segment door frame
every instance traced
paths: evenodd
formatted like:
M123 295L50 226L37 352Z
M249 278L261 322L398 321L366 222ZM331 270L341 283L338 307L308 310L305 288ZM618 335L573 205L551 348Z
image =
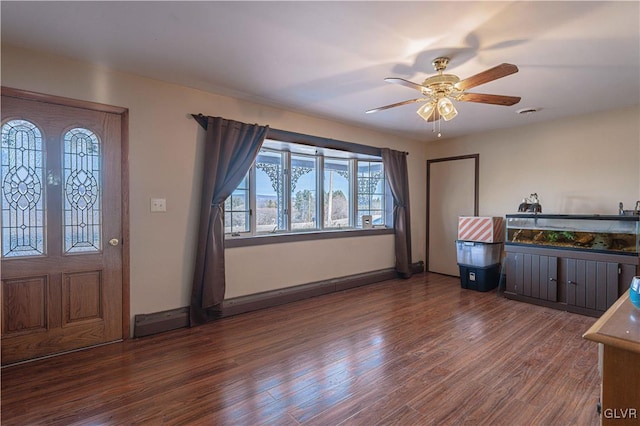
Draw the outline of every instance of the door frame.
M122 340L130 338L130 250L129 239L130 235L129 214L129 166L128 157L129 147L128 120L129 112L128 108L120 107L87 101L45 94L1 86L0 91L2 96L17 98L59 105L86 109L120 115L121 119L121 174L122 206L121 210L122 226L121 232L122 240Z
M477 216L479 212L479 153L459 156L430 159L426 161L426 177L427 181L426 184L426 257L425 270L429 271L429 257L430 209L430 203L431 165L435 163L468 159L474 159L474 178L475 182L474 189L474 216Z

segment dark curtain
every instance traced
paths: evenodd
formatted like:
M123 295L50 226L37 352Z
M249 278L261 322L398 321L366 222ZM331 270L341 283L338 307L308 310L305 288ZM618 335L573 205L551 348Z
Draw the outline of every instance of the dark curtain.
M394 199L393 215L395 235L396 271L402 276L406 278L411 277L411 264L412 260L411 249L410 213L409 194L409 188L406 153L385 148L381 150L385 173Z
M195 116L198 122L206 128L203 178L197 250L191 300L190 321L191 326L206 322L210 317L214 317L224 299L225 289L224 222L224 201L241 182L256 157L268 131L268 126L251 125L218 117Z

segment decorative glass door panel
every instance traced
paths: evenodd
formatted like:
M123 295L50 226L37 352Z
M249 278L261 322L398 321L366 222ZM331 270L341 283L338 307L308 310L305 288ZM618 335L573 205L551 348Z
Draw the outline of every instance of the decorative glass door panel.
M1 138L2 220L2 257L37 256L45 254L45 197L43 181L44 171L44 158L42 134L36 125L26 120L11 120L2 125Z
M93 252L101 250L101 200L100 195L101 167L100 144L96 135L90 129L75 128L65 133L64 138L63 167L64 195L64 253Z

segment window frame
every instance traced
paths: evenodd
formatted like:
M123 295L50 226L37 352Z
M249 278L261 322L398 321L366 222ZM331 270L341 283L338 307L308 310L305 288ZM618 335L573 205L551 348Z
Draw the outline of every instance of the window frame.
M359 173L359 169L358 164L360 161L368 163L367 168L367 174L365 178L369 183L367 186L368 191L364 193L368 201L368 208L364 209L360 209L360 195L359 186L357 189L357 197L355 209L356 221L361 221L363 215L359 215L361 211L373 216L371 212L379 212L385 224L388 222L389 214L388 195L390 192L387 179L384 172L384 165L382 161L362 160L358 160L356 163L356 186L358 185ZM382 193L374 192L377 190L378 182L372 192L371 180L373 179L371 171L371 163L380 163L382 166L382 174L381 178L383 182L382 189ZM374 209L372 204L373 200L376 195L380 195L381 208Z
M384 167L380 149L373 147L274 129L270 129L260 152L277 152L282 155L283 195L283 213L287 229L279 229L269 232L257 232L256 189L256 167L254 163L248 173L250 208L250 222L249 231L244 233L225 233L225 247L234 247L335 238L389 234L394 234L391 209L394 204L388 202L392 197L385 173L383 171L384 189L383 197L384 208L383 212L384 224L365 229L358 223L358 161L379 162ZM315 160L316 188L316 228L292 229L292 213L291 175L292 155L299 155L311 157ZM325 175L325 159L348 160L349 170L349 226L345 228L341 227L325 227L324 173Z
M357 177L355 174L355 167L354 162L348 159L331 156L323 156L321 159L323 176L320 180L322 188L321 189L321 194L323 203L320 209L321 211L322 229L326 231L333 230L339 230L344 228L337 226L328 226L326 223L324 199L325 189L325 179L324 174L326 171L326 160L333 161L346 161L349 178L348 193L347 199L348 203L348 225L345 229L357 228L356 219L357 214L354 208L354 203L357 199L357 195L354 191L354 188L357 188ZM356 179L352 179L355 175Z
M284 172L289 169L289 153L265 147L261 147L258 157L261 152L265 152L275 154L280 157L280 163L282 183L282 197L281 201L283 205L278 204L277 209L277 213L276 226L273 231L258 231L257 216L258 209L256 188L257 186L256 159L248 172L250 179L249 197L253 206L250 217L250 226L249 237L271 233L276 234L278 230L282 230L281 226L284 225L287 231L290 227L289 218L289 212L287 207L289 204L288 193L283 189L289 186L288 178L288 172ZM282 214L282 219L279 215Z
M242 235L249 236L252 232L251 216L255 208L252 204L255 204L255 199L251 195L251 184L250 180L252 175L250 173L244 176L241 184L246 181L246 188L239 188L240 183L225 200L223 205L224 207L224 215L225 235L239 236ZM242 213L246 214L245 220L248 224L245 231L240 231L234 230L233 223L231 226L231 232L226 232L227 225L226 222L226 216L230 213L233 222L233 213ZM233 201L234 193L239 190L245 191L245 204L246 210L233 210ZM232 208L229 212L226 208L227 201L231 199Z
M285 192L288 197L287 199L288 203L286 207L289 212L288 217L287 233L320 231L324 229L320 224L319 218L321 217L319 196L321 187L321 183L319 183L319 176L323 166L321 159L318 155L303 154L294 152L289 152L287 158L287 167L289 180L286 185ZM313 171L315 175L314 184L315 198L315 202L313 207L315 220L315 226L308 228L302 228L294 229L293 224L299 222L294 222L293 217L294 213L293 209L295 200L294 199L294 194L292 194L292 175L294 157L305 158L312 161L315 167Z

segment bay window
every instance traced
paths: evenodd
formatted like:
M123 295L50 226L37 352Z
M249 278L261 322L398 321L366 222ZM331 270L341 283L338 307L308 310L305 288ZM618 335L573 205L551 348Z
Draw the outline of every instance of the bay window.
M266 139L255 161L244 180L225 202L225 233L232 237L331 231L362 228L363 216L370 216L373 228L393 227L390 221L391 213L390 191L386 182L382 160L379 156Z

